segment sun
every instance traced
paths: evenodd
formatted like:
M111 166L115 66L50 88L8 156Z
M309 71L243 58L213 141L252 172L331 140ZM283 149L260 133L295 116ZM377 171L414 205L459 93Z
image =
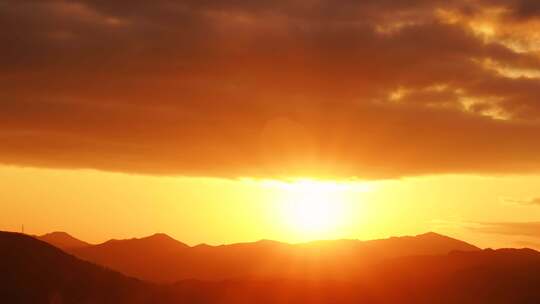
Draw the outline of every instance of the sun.
M331 203L328 199L319 196L315 193L306 193L306 194L291 201L286 203L284 209L285 217L289 225L305 233L313 233L324 232L336 226L342 216L342 213L338 203Z
M337 181L300 179L290 181L270 180L255 181L265 189L269 201L268 208L264 213L269 215L269 219L273 228L279 234L281 239L293 242L307 242L317 240L348 238L355 237L355 231L359 224L365 221L369 210L364 202L366 198L365 194L373 191L375 186L370 183L355 181Z
M281 204L280 213L287 230L296 236L293 238L303 241L317 239L332 238L345 223L347 219L348 203L345 196L346 187L337 183L306 181L291 183L285 186L285 194Z

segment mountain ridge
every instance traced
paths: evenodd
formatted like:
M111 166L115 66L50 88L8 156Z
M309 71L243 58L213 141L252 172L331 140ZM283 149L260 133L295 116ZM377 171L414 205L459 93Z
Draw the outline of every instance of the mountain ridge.
M0 298L3 302L15 304L48 304L52 303L75 304L85 303L122 304L148 304L152 303L171 304L189 303L206 304L245 304L256 303L269 304L292 303L327 304L352 304L356 303L385 304L401 303L406 304L517 304L540 303L540 291L537 287L540 283L540 252L529 249L489 249L474 251L455 251L441 255L401 257L385 260L369 268L353 281L336 281L324 276L315 279L307 277L274 279L264 278L242 278L220 281L183 280L172 284L158 285L131 278L114 271L79 259L31 236L0 231ZM147 259L147 263L155 262Z
M101 244L70 250L68 251L82 259L102 265L131 276L154 282L167 283L188 279L210 280L217 281L246 277L274 278L316 276L326 275L334 279L352 279L354 272L343 273L339 269L344 267L358 270L382 260L401 256L414 255L446 254L454 250L467 251L476 251L481 249L468 243L432 232L415 236L395 237L368 241L352 240L331 240L292 244L268 240L212 246L208 245L189 246L164 234L156 234L147 237L121 240L111 240ZM146 265L148 260L154 261L152 265Z
M98 243L92 244L81 240L74 237L69 233L62 231L56 231L48 233L36 237L41 240L50 243L48 239L49 236L61 235L78 241L82 244L93 246L97 246L109 243L113 243L125 241L143 241L160 239L166 241L174 241L191 248L200 247L219 247L235 245L253 244L257 243L261 244L265 243L269 243L285 245L305 245L323 242L344 242L348 241L353 242L371 242L397 239L418 238L440 238L449 239L465 243L473 247L479 248L471 244L464 241L441 234L431 231L415 235L392 236L385 238L370 239L366 240L358 239L351 239L347 238L343 239L325 239L294 243L290 243L286 242L269 239L261 239L254 241L250 241L234 243L227 243L214 245L206 243L200 243L193 245L189 245L174 238L165 233L156 233L147 236L122 239L111 239Z

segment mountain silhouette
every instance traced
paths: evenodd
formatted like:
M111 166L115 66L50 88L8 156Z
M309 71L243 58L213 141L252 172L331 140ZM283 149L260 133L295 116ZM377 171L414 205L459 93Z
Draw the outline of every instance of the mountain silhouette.
M36 236L37 239L41 240L61 249L66 250L70 250L90 246L90 244L76 238L65 232L51 232L53 233L48 233L40 236Z
M83 248L84 252L105 252L119 254L132 253L135 251L141 251L145 254L153 254L157 255L162 254L176 253L190 247L187 245L178 241L163 233L158 233L151 236L140 238L135 238L124 240L110 240L104 243Z
M455 251L446 255L430 256L414 256L404 257L388 260L380 264L369 279L370 283L382 280L393 290L385 300L394 299L396 304L402 299L414 299L414 303L445 303L449 304L458 303L498 303L502 304L515 303L540 303L540 253L531 249L487 249L482 251L466 252ZM377 293L389 290L375 284L370 286L371 290Z
M529 249L513 249L491 250L473 251L475 252L454 252L444 255L404 257L390 259L366 269L362 276L353 281L317 280L237 280L211 283L194 281L180 283L174 288L184 292L188 290L194 298L212 302L241 304L256 303L276 304L281 303L351 304L355 303L384 304L526 304L540 303L540 253Z
M61 303L66 304L96 303L137 304L149 303L172 304L188 303L201 304L268 304L291 303L326 304L354 304L358 303L375 304L527 304L540 303L540 253L530 249L515 249L455 251L446 254L403 256L385 259L364 268L363 272L352 280L333 280L326 277L312 278L300 278L286 277L279 279L251 278L217 281L183 280L173 284L158 285L125 276L117 272L81 260L35 238L17 233L0 232L0 303L21 304ZM289 245L281 243L263 241L254 243L230 245L241 251L250 250L254 252ZM159 235L135 241L175 244L165 236ZM439 235L425 235L408 239L417 240L425 237L439 239ZM158 261L147 259L145 263L153 265ZM304 244L318 248L320 243ZM211 246L196 246L205 250ZM331 242L323 242L326 247Z
M153 286L135 279L127 277L121 274L76 258L51 245L29 236L17 233L0 232L0 302L13 304L20 303L116 303L156 303L152 301L161 297Z
M97 245L79 248L69 251L79 258L105 266L131 276L150 281L171 283L180 280L192 279L222 281L220 280L251 278L277 279L284 278L303 278L318 279L322 277L337 280L354 278L363 268L386 259L404 256L446 254L454 250L465 251L476 251L480 249L464 242L434 233L428 233L412 237L398 237L369 241L350 240L320 241L301 244L291 244L265 240L252 243L243 243L217 246L201 245L190 247L163 234L159 234L141 239L113 240Z

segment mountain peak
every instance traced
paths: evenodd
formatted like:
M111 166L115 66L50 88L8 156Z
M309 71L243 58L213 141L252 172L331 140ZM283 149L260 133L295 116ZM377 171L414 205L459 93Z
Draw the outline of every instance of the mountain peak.
M434 232L430 231L430 232L423 233L415 236L415 237L420 238L439 238L450 239L450 237Z
M179 241L164 233L155 233L155 234L145 237L138 239L140 241L145 241L162 244L169 244L178 246L179 245L185 247L189 247L189 246Z
M173 249L184 248L188 248L189 246L173 238L166 234L162 233L155 233L155 234L148 236L140 238L122 239L112 239L103 243L97 246L107 246L120 247L125 245L139 247L144 247L165 248Z
M455 247L454 250L469 251L475 251L481 249L477 247L464 241L434 232L429 232L421 234L415 236L416 239L421 240L427 242L433 246L446 244L450 247Z
M65 250L70 250L85 247L91 245L88 243L80 240L76 238L65 232L57 231L49 233L35 237L40 240L48 243L58 248Z
M48 233L47 233L41 236L42 237L47 237L51 236L58 237L69 237L74 238L71 235L65 232L61 231L56 231Z
M170 240L177 241L168 235L164 233L156 233L147 237L141 238L144 239L157 240L161 240L172 241Z

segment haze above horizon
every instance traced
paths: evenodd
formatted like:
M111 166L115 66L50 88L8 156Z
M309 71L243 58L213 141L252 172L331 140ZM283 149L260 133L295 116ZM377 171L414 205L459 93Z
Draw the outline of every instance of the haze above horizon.
M247 242L264 238L287 242L302 242L321 239L371 239L436 231L486 247L540 247L540 11L537 0L374 1L326 0L268 1L165 0L129 2L88 0L36 1L5 0L0 2L0 37L4 43L0 51L0 230L19 231L23 223L30 234L41 234L55 230L68 231L94 244L111 237L120 239L163 231L190 244Z

